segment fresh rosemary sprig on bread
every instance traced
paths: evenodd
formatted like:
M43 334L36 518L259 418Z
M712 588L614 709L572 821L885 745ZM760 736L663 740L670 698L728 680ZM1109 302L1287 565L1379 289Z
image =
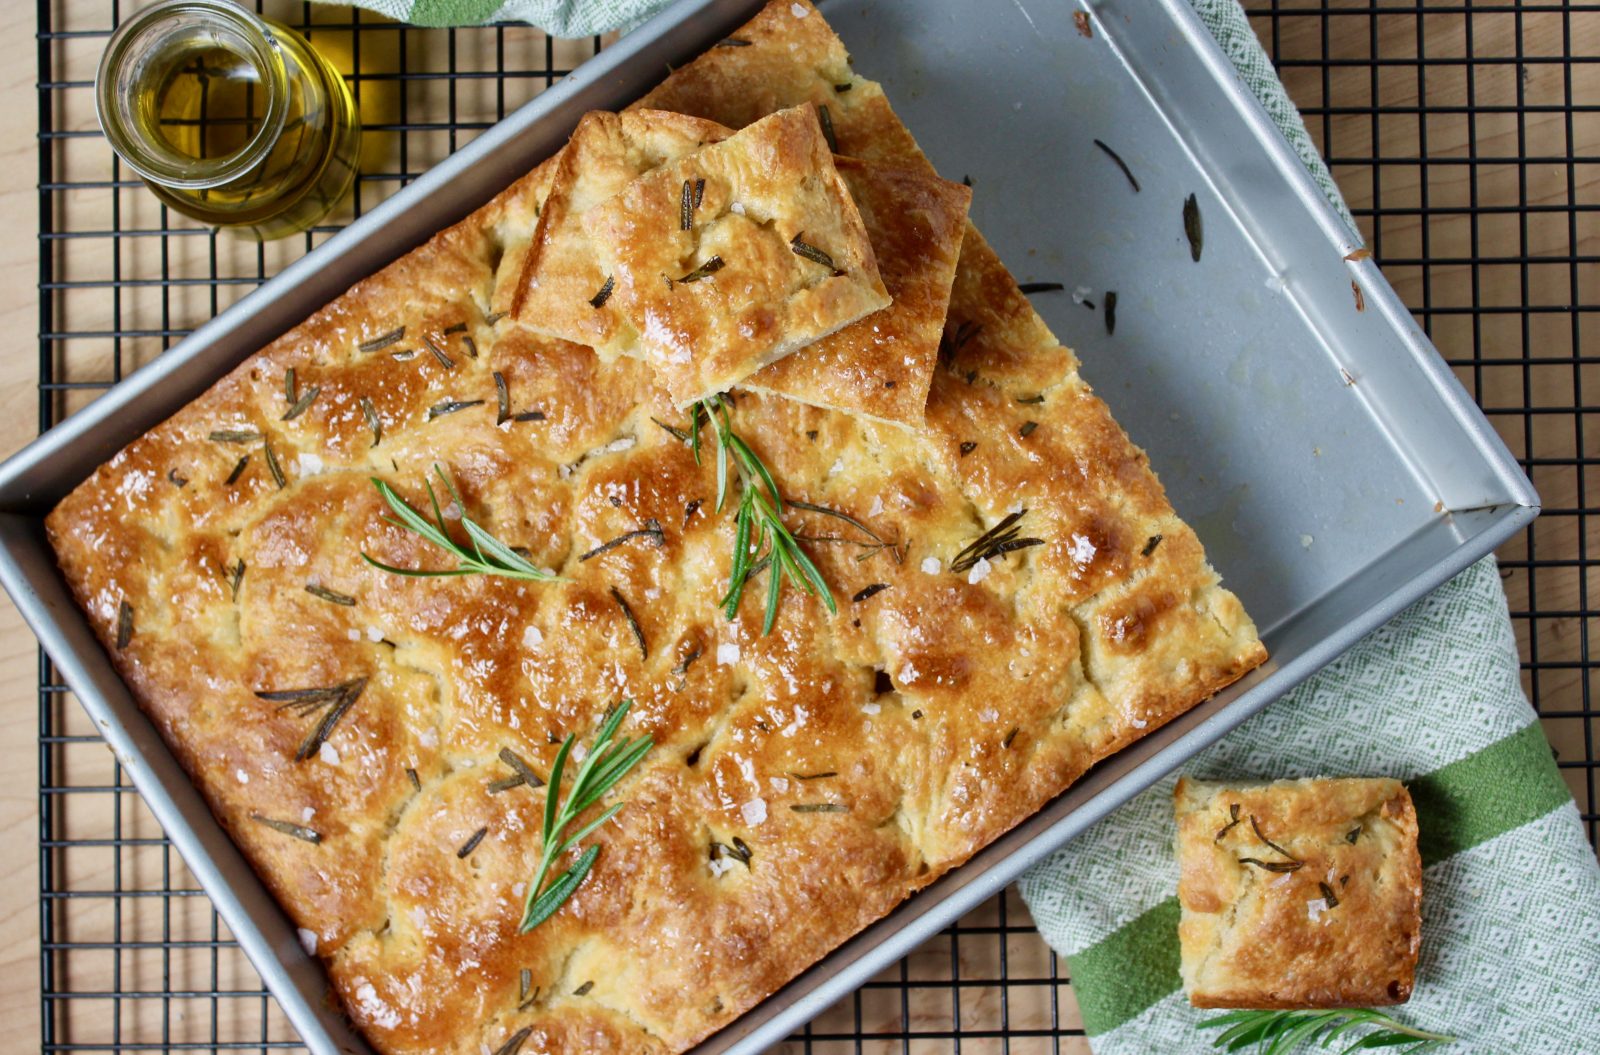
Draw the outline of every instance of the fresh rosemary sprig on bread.
M394 515L382 518L388 523L412 532L457 558L457 567L434 570L400 568L382 563L363 551L362 556L370 565L389 573L411 577L434 577L485 574L535 581L550 581L558 578L554 574L533 564L520 553L496 538L467 514L461 497L441 467L435 464L434 469L461 515L460 520L470 542L470 549L453 540L431 482L425 481L434 517L432 522L411 506L381 478L373 477L371 481Z
M1409 1026L1381 1012L1365 1009L1331 1009L1327 1010L1237 1010L1200 1022L1197 1029L1223 1029L1211 1046L1231 1052L1253 1051L1257 1055L1285 1055L1303 1045L1316 1044L1325 1049L1337 1049L1344 1055L1358 1051L1377 1048L1394 1048L1404 1055L1429 1051L1452 1042L1455 1038Z
M600 853L599 845L590 845L570 868L558 876L546 887L545 882L557 858L613 817L624 803L615 803L571 836L563 835L569 824L591 807L653 748L652 736L612 743L612 738L633 701L624 699L604 721L580 767L564 802L559 800L563 768L574 747L575 738L570 733L562 743L552 767L546 793L539 867L527 891L524 914L518 929L524 934L552 916L582 883Z
M771 474L747 443L733 431L727 398L722 395L696 404L691 429L696 460L700 458L699 429L702 417L710 421L717 440L717 512L722 510L728 492L730 460L736 469L741 485L729 588L719 604L728 620L736 619L742 595L750 579L766 568L768 573L763 634L770 633L776 620L783 579L788 579L809 594L820 594L830 613L837 613L836 603L823 576L782 521L781 512L785 504Z

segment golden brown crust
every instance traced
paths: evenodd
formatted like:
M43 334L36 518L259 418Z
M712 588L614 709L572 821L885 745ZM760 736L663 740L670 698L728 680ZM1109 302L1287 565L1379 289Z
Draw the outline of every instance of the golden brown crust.
M1311 1008L1376 1006L1405 1002L1411 993L1420 943L1422 881L1415 812L1408 791L1393 779L1314 779L1236 788L1184 779L1175 788L1178 833L1181 966L1186 991L1196 1007Z
M638 176L732 134L722 125L669 112L640 109L621 114L591 112L582 119L562 153L543 204L520 280L512 315L537 333L586 345L607 358L637 348L638 337L611 301L595 302L608 276L579 219L586 211L616 195Z
M920 169L899 168L840 157L834 160L861 214L886 287L893 301L889 307L766 367L745 381L744 387L775 393L825 408L870 415L876 419L914 427L921 425L937 360L971 194L970 188L940 179Z
M63 501L47 522L65 576L121 675L293 920L312 933L347 1009L381 1052L478 1054L526 1028L539 1051L680 1051L734 1018L855 932L1037 810L1106 754L1180 713L1260 660L1260 644L1144 463L975 231L963 241L950 318L980 325L933 376L924 434L754 393L737 397L735 421L791 497L848 513L905 547L900 562L828 515L794 512L796 533L847 541L807 544L840 605L839 615L790 590L769 637L751 600L730 624L715 609L728 577L728 520L711 513L715 473L651 420L685 424L645 365L488 321L512 296L549 162L480 211L362 283L231 372L202 397L117 455ZM626 807L597 837L606 847L585 884L557 916L518 936L519 894L538 852L536 791L488 792L510 745L544 773L561 734L588 740L603 709L622 696L637 700L623 733L653 733L659 746L616 790ZM566 581L526 585L502 579L401 580L370 569L360 551L394 564L439 567L440 554L387 524L367 475L384 476L415 501L432 464L448 466L474 516ZM673 76L714 86L735 60L767 75L747 96L789 105L786 85L824 83L838 45L815 12L796 20L787 1L762 14L748 48L719 48ZM339 684L369 678L323 753L294 762L309 722L257 698L254 692ZM1020 502L1024 534L1044 540L976 573L950 573L951 557ZM656 519L664 544L630 543L583 561L586 550ZM852 105L893 141L870 83L856 79ZM287 368L319 398L286 422ZM737 834L755 850L750 868L707 856ZM643 656L608 591L629 597L649 646ZM316 829L314 845L251 821L252 812ZM495 372L506 381L512 411L543 416L497 425ZM839 106L834 125L846 149L861 123ZM373 352L357 347L404 324L405 339ZM211 440L218 429L261 432L246 444ZM264 460L268 440L286 480L280 490ZM306 592L308 583L350 597L348 606ZM822 801L849 807L841 814L792 810ZM117 645L122 603L132 612L128 641ZM485 401L429 420L431 406ZM487 833L467 858L456 854L479 827ZM383 427L375 445L364 398Z
M727 139L648 171L607 201L585 212L581 220L615 285L610 301L638 334L640 346L660 382L680 407L730 388L764 367L890 304L864 225L833 159L812 106L779 111ZM699 202L686 211L681 206L686 192ZM794 250L797 241L812 248L813 257Z

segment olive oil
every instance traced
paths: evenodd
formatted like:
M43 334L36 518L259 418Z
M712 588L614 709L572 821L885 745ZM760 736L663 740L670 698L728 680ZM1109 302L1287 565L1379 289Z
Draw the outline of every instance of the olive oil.
M340 74L292 30L221 0L170 0L142 11L115 34L103 60L97 95L102 125L113 147L166 205L201 222L269 239L304 230L323 218L348 191L356 175L360 129L352 98Z

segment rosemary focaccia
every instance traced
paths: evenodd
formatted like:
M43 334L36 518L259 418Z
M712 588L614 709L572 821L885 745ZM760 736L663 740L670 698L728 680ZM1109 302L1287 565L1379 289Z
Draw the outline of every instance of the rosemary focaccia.
M1398 1004L1410 998L1420 944L1422 879L1416 816L1408 791L1393 779L1302 779L1239 787L1183 779L1174 789L1178 832L1181 974L1193 1006L1239 1008L1332 1008Z
M592 112L583 117L557 162L520 279L512 315L537 333L585 344L607 358L637 348L638 336L621 316L607 286L608 277L580 221L589 209L615 196L640 175L728 136L731 131L716 123L664 111L638 110L623 114Z
M764 367L890 304L861 217L835 165L815 109L806 105L777 112L725 139L644 173L611 199L584 212L582 223L609 274L609 300L630 323L658 380L681 408L730 388Z
M1172 719L1263 661L1255 630L1146 465L975 231L966 230L952 287L944 362L934 370L921 431L750 391L681 411L646 363L536 334L506 317L554 165L547 162L478 211L366 280L242 363L191 404L123 449L59 504L46 523L65 578L127 686L315 953L352 1020L381 1053L682 1052L738 1016L855 933L1036 811L1100 760ZM650 102L732 127L825 97L842 151L930 174L875 85L851 74L841 45L811 6L779 0L722 47L675 71ZM547 801L564 816L594 786L607 788L564 834L545 839Z

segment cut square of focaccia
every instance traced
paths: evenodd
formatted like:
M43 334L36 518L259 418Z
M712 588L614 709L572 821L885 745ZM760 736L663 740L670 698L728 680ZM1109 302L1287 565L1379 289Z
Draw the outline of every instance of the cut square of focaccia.
M774 114L726 140L648 172L610 200L584 213L583 223L609 272L610 298L639 333L644 356L679 407L732 387L761 368L890 304L865 227L835 164L813 107L802 106Z
M1408 791L1394 779L1303 779L1239 788L1184 779L1174 789L1178 829L1181 972L1192 1005L1199 1007L1302 1008L1354 1007L1402 1003L1410 997L1420 944L1421 867L1416 816Z
M638 335L618 311L617 305L600 293L608 277L580 220L585 212L619 193L638 176L732 134L727 128L713 122L664 111L639 110L618 114L596 111L584 116L561 155L530 246L512 310L515 318L535 332L589 346L606 358L638 348Z
M891 305L810 346L770 364L744 382L743 387L766 391L822 407L867 415L900 425L921 426L937 359L971 197L971 189L920 170L835 157L835 166L845 181L867 229Z

